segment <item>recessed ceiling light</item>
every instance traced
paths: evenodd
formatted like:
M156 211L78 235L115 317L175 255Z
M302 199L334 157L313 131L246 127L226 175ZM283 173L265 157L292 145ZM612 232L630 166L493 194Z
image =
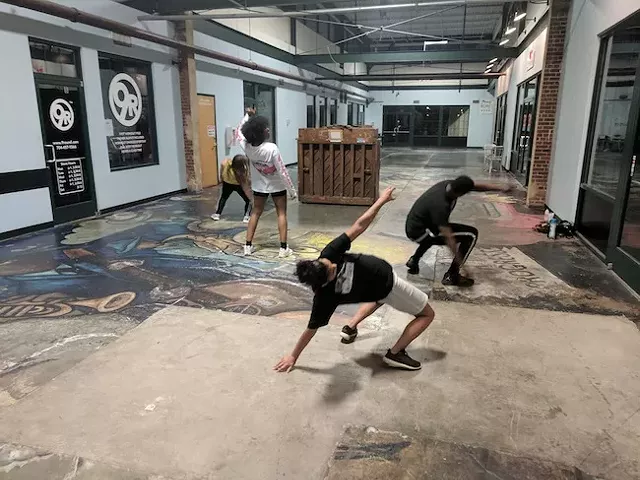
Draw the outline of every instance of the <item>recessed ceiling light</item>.
M515 27L510 27L505 31L505 35L509 35L517 30L516 29Z
M514 18L514 22L516 22L526 17L527 13L525 12L521 13L516 13L516 16Z
M501 46L506 44L509 43L510 40L508 39L503 39L500 43L499 45Z

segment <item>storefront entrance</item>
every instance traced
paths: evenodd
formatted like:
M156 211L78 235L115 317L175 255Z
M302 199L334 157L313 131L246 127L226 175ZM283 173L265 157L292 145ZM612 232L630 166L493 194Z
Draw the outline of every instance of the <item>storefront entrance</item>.
M637 166L640 149L640 14L637 14L603 36L601 45L586 152L585 164L579 198L577 220L577 229L580 234L605 261L634 289L640 292L640 170Z
M33 67L39 106L45 158L50 178L49 182L52 202L54 223L62 223L95 215L97 209L91 167L82 83L78 77L77 50L32 40L31 45Z
M385 146L438 147L458 147L463 148L467 146L470 110L468 105L449 105L445 106L383 106L383 141Z
M518 94L517 115L515 121L514 138L512 143L511 162L511 170L523 186L528 185L532 154L533 141L533 137L535 126L535 115L536 115L539 80L539 76L531 79L518 86Z

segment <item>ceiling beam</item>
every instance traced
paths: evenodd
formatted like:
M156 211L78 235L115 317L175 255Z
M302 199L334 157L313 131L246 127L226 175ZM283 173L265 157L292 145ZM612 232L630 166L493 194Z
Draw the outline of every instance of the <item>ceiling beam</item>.
M317 80L327 80L358 81L406 81L429 80L481 80L497 78L505 74L503 73L468 73L452 72L450 73L423 73L401 74L378 74L356 75L333 76L321 77Z
M165 14L176 13L195 10L229 9L229 0L125 0L124 4L143 11ZM386 9L401 9L459 4L467 4L471 6L480 5L499 5L516 1L517 0L421 0L417 2L410 1L388 6L383 5L365 6L364 10L369 9L376 11ZM318 0L243 0L239 2L248 7L289 6L315 5ZM325 12L321 13L343 13L348 10L355 11L363 11L362 5L361 6L345 7L339 11Z
M383 85L369 86L369 91L389 91L412 90L486 90L490 84L486 84L462 85L463 86L453 85Z
M501 58L515 58L518 52L516 48L491 47L493 48L470 48L455 50L405 51L397 51L357 53L296 55L294 61L296 65L320 64L345 63L365 63L372 64L395 63L419 63L423 62L444 63L475 62L486 62L496 57Z

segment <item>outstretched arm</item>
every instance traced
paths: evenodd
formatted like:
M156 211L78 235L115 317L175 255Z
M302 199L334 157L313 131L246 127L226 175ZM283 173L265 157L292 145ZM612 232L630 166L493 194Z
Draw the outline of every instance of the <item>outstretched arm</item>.
M288 372L292 369L300 355L317 332L317 329L313 329L307 328L301 335L294 348L291 354L285 356L278 362L274 368L275 371L282 372Z
M480 182L474 182L474 191L485 192L491 191L508 192L512 189L508 184L496 184Z
M346 232L346 234L352 242L362 234L370 225L382 207L384 205L394 199L392 195L396 187L388 187L377 200Z
M254 108L246 108L244 116L236 128L235 138L238 143L247 141L242 133L242 127L248 120L251 116L255 115L256 112Z

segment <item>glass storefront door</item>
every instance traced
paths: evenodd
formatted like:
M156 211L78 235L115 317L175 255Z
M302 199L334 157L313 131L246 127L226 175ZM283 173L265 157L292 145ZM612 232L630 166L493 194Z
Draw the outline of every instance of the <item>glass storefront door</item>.
M403 107L385 107L383 111L383 145L388 146L410 146L412 142L411 127L411 113L403 111Z
M605 261L612 264L614 270L636 291L640 291L640 177L637 166L640 150L640 14L636 14L602 37L597 73L582 182L580 189L576 226L579 233Z
M440 106L431 105L427 106L383 106L383 132L385 145L424 147L466 147L468 136L470 112L470 105L452 105Z
M516 128L514 132L514 141L512 149L512 157L511 169L520 182L524 186L528 185L529 174L530 170L535 122L535 117L537 105L537 97L539 77L535 77L519 86L518 91L518 101L516 123Z

